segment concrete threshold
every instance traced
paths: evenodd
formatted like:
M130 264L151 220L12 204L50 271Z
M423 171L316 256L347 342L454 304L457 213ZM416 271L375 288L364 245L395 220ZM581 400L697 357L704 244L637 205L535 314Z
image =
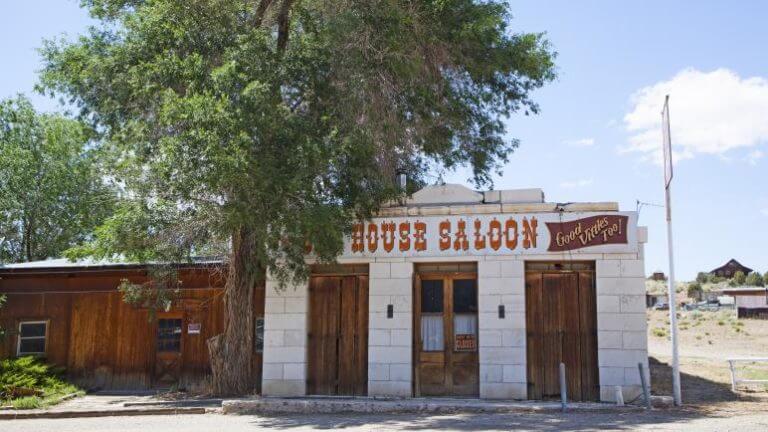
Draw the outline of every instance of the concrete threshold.
M209 411L202 407L180 407L178 408L152 408L130 409L92 410L87 411L83 410L59 411L25 411L15 410L11 412L0 412L0 420L34 419L49 418L47 419L68 418L95 417L124 416L167 415L190 414L204 414Z
M321 413L499 413L522 412L561 412L562 408L560 402L536 401L500 401L473 399L439 398L424 398L396 399L365 397L253 397L255 398L225 400L222 404L222 412L226 414L257 414L302 413L306 414ZM642 407L627 405L622 407L606 403L568 403L565 411L640 410Z
M121 406L128 407L149 407L153 406L162 407L207 407L211 408L220 407L224 399L216 398L207 398L205 399L192 399L170 400L158 400L134 402L124 402Z

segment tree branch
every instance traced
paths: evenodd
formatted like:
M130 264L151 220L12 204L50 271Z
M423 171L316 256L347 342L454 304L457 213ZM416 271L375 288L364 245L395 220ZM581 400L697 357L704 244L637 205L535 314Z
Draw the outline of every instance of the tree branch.
M258 27L261 26L267 11L274 0L261 0L258 5L255 12L254 21L254 26Z
M287 46L290 28L290 10L295 0L283 0L279 13L277 21L278 27L277 49L279 54L282 54Z

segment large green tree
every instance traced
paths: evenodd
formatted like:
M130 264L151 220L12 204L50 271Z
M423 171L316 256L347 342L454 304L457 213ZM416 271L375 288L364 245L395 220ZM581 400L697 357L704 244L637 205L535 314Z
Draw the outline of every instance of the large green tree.
M99 172L94 150L89 148L89 141L92 135L87 127L81 123L55 114L38 114L26 97L19 97L0 101L0 262L20 262L59 256L67 249L90 238L93 231L111 211L114 202L112 190L106 186Z
M447 0L83 0L100 24L75 42L49 42L44 49L43 89L67 98L98 131L113 155L116 173L134 197L101 230L90 252L148 259L179 259L212 244L227 242L229 254L225 300L227 320L224 333L208 341L215 393L248 393L252 388L253 318L252 291L268 267L281 280L306 277L305 248L309 243L320 260L334 261L354 220L371 217L383 202L402 195L395 182L396 174L407 174L410 191L422 184L426 173L468 164L476 184L486 184L518 144L505 130L505 118L516 112L537 113L530 92L554 78L553 51L542 34L513 33L506 4L498 1Z

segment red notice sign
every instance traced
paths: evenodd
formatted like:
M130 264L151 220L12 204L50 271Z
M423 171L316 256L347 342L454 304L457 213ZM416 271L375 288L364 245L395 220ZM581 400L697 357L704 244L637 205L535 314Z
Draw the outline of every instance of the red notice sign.
M477 348L477 342L475 334L455 334L455 346L454 351L475 351Z

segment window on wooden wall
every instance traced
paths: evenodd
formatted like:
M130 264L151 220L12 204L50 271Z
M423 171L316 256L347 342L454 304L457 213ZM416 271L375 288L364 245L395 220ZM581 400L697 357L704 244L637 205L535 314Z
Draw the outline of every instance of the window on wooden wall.
M45 355L47 343L48 325L48 321L24 321L19 323L19 328L17 348L17 355L21 356L28 355Z
M180 352L182 329L182 319L175 318L171 319L158 319L157 342L157 352Z

